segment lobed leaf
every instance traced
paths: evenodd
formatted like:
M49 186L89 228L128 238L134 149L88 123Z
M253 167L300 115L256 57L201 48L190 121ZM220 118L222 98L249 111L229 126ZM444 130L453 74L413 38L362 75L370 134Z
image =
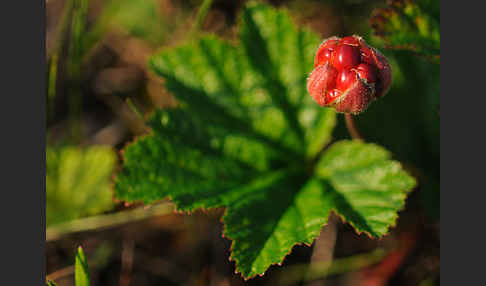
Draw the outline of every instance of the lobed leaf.
M138 139L124 149L124 166L116 178L116 196L122 200L151 202L168 196L180 210L191 211L198 208L225 207L224 221L224 235L232 241L231 259L236 262L236 270L246 278L263 274L270 265L282 262L294 245L300 243L311 244L327 221L330 211L335 210L359 230L374 236L383 235L403 204L406 192L413 187L413 180L401 170L399 164L388 159L390 154L381 147L351 142L335 143L319 158L321 151L331 140L331 134L336 122L336 112L314 104L306 91L306 76L312 68L314 53L320 42L317 36L311 32L297 28L286 12L273 9L264 4L250 4L243 10L239 30L239 45L232 45L213 36L204 36L192 45L185 45L161 51L151 59L150 66L155 73L164 78L166 87L181 102L177 108L155 111L148 122L152 130L151 134Z
M287 175L283 177L278 177L272 184L264 185L257 191L245 196L244 200L237 201L228 207L223 218L225 225L224 235L233 240L231 251L231 259L236 261L238 271L247 278L258 274L262 275L271 264L280 263L296 243L302 243L310 245L319 234L321 228L327 221L331 208L330 197L325 195L323 185L317 180L310 180L305 183L305 177L297 175Z
M330 191L329 195L333 197L333 209L355 228L359 232L363 232L371 236L381 236L387 233L389 227L394 225L398 216L397 212L403 208L407 194L416 184L415 180L404 171L398 162L390 160L390 153L383 148L374 144L366 144L359 141L341 141L332 145L323 155L316 168L316 176L330 184Z

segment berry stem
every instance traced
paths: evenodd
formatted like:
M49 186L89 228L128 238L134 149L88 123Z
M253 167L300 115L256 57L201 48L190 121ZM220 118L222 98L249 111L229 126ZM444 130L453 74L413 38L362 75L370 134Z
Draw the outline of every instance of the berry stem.
M352 114L347 113L345 114L344 114L346 126L349 133L353 139L358 140L363 140L363 138L360 134L355 124L354 119Z

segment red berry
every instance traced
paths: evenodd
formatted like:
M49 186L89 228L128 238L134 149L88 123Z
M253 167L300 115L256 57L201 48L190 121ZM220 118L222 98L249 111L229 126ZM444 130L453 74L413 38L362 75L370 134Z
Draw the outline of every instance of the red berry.
M336 84L336 88L340 89L340 90L344 91L348 88L356 81L357 77L356 72L353 70L349 69L345 69L340 72L337 77Z
M314 69L310 75L307 82L307 89L314 100L321 106L332 106L339 112L356 114L362 112L374 100L383 96L388 90L391 84L391 69L385 57L377 50L367 45L361 37L357 36L349 36L341 39L337 37L332 37L327 39L320 45L315 58Z
M339 45L336 49L331 58L331 65L338 69L338 70L350 68L354 67L360 63L360 52L359 47L352 46L348 45Z
M377 77L376 74L375 68L369 64L361 63L356 68L357 73L362 80L363 78L366 82L367 83L373 83L375 82Z

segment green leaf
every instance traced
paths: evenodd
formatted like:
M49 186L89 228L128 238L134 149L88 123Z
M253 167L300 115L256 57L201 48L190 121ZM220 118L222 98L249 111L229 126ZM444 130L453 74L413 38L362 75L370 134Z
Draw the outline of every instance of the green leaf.
M440 41L439 12L434 4L440 2L427 0L415 1L406 0L408 1L392 1L388 7L381 9L377 9L371 18L371 24L376 34L384 39L386 43L389 47L394 49L409 50L432 57L436 59L440 56Z
M398 216L397 212L403 208L407 193L416 185L416 181L404 171L398 162L390 160L390 153L383 148L374 144L366 144L359 141L341 141L334 144L324 153L317 166L316 176L330 183L330 194L333 198L333 209L359 232L363 232L371 236L381 236L387 233L389 227L394 225Z
M361 133L365 135L367 141L378 143L393 153L393 157L407 165L413 166L421 177L419 194L431 191L430 198L424 206L428 208L428 204L432 202L431 209L437 209L439 188L428 184L439 180L440 131L439 103L440 87L440 65L433 64L425 58L415 56L407 52L394 52L387 55L393 71L393 81L391 90L386 97L378 101L364 113L360 115L356 122ZM342 125L341 136L348 136L346 129ZM335 137L340 135L335 131Z
M71 146L67 146L54 148L48 146L46 150L46 196L47 200L46 211L46 218L48 226L82 217L96 214L113 209L113 204L110 180L116 164L116 155L112 148L104 146L94 146L83 149L79 147Z
M46 285L49 286L56 286L56 285L52 280L51 282L50 280L46 282Z
M185 45L163 50L151 58L150 66L155 73L164 78L165 86L181 102L177 108L154 111L148 122L152 132L124 148L124 165L115 180L116 197L123 200L151 202L168 197L174 202L179 210L190 211L200 208L227 207L224 216L224 236L232 240L231 257L236 263L236 269L245 278L262 275L270 265L281 262L295 244L302 243L310 245L317 236L332 210L342 215L359 230L374 236L384 235L404 202L406 191L411 189L414 181L400 169L399 164L389 160L389 154L379 147L358 142L353 154L357 160L347 159L342 163L335 156L346 142L331 145L329 151L321 152L331 141L331 134L336 122L336 113L331 109L318 107L306 92L306 77L312 69L314 54L321 40L310 31L297 28L286 12L273 9L264 4L249 4L242 12L239 28L239 44L235 45L223 41L213 36L204 36L191 45ZM384 202L374 208L366 206L366 196L373 197L373 191ZM362 190L353 201L345 201L357 187ZM340 164L347 164L349 169L340 168ZM364 176L369 176L368 180L360 180Z
M280 263L296 243L302 243L310 245L318 235L322 226L326 223L330 212L330 197L325 195L325 187L317 180L312 179L305 183L305 176L298 174L281 173L279 176L255 189L229 206L223 218L225 225L224 235L233 240L231 258L236 261L237 269L247 278L258 274L262 275L271 264Z
M90 278L89 269L86 257L81 247L82 246L78 247L76 256L75 261L75 285L78 286L89 286L90 284Z

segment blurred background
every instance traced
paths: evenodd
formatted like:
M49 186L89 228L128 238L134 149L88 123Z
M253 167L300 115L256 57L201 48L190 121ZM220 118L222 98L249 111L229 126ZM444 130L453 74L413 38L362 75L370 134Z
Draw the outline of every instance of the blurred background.
M326 271L311 279L295 279L306 266L329 254L314 252L315 246L296 246L281 266L272 266L264 276L245 281L234 270L234 262L228 261L231 242L222 237L221 210L194 213L190 215L174 213L172 205L165 201L149 206L124 204L113 199L112 178L121 163L120 150L129 142L148 131L143 120L152 110L174 105L175 101L164 88L162 80L147 70L147 59L157 50L187 42L203 0L47 0L46 54L48 66L46 175L47 217L46 275L58 285L74 285L73 264L77 246L83 246L90 266L92 285L391 285L439 285L439 87L440 76L438 63L410 51L390 48L373 30L380 20L375 9L385 8L398 1L344 0L340 1L294 0L264 1L274 6L286 8L299 26L307 26L324 38L335 35L359 34L387 55L394 71L394 81L388 97L373 104L371 108L357 119L357 124L367 141L379 143L389 149L418 179L420 186L408 197L406 209L400 213L398 224L387 237L377 240L359 235L347 224L339 223L333 233L323 231L323 236L330 236L335 243L331 249L332 262ZM235 41L239 11L246 1L213 0L203 22L203 32L215 34L224 39ZM349 138L343 118L339 117L335 138Z

